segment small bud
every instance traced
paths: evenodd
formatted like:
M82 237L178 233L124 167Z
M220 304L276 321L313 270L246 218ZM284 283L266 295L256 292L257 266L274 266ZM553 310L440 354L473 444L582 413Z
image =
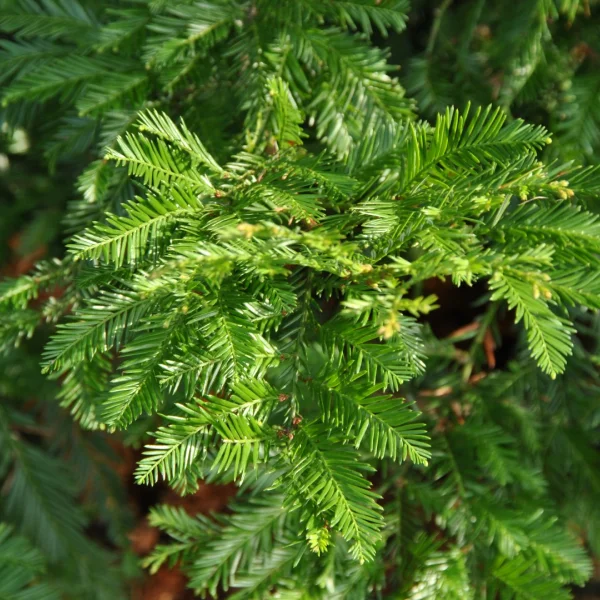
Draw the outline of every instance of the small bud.
M252 238L255 233L261 229L260 225L255 225L248 223L241 223L237 225L236 229L245 235L246 238Z
M379 327L378 331L378 335L382 336L385 339L389 339L393 337L401 328L400 323L396 320L395 316L388 319Z
M281 393L278 397L279 402L283 402L289 400L290 396L287 394Z

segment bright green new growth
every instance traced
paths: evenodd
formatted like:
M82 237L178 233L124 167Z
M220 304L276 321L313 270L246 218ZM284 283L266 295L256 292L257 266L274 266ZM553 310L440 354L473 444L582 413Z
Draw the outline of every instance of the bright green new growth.
M562 467L599 482L590 452L578 451L578 417L547 413L534 389L548 389L555 406L578 391L559 384L571 361L588 366L575 332L600 304L600 220L584 205L600 189L599 169L540 161L551 134L493 108L449 108L431 124L419 120L398 81L390 76L385 53L370 43L372 33L400 32L407 22L405 1L259 2L136 3L100 17L74 2L21 2L0 24L19 38L5 43L3 59L15 69L24 54L33 54L2 95L9 108L30 97L41 103L56 96L73 108L73 127L100 127L101 160L91 162L79 181L84 199L72 204L67 256L36 274L1 284L1 342L7 349L34 330L38 319L29 302L57 282L67 282L61 299L47 301L41 315L58 326L43 354L43 372L62 379L61 402L86 429L148 431L136 481L151 486L163 480L183 494L196 490L200 478L239 484L241 494L231 514L210 519L166 507L154 508L151 520L174 540L158 546L145 562L152 570L181 561L198 595L235 588L232 598L263 598L276 587L284 598L364 598L391 585L403 599L566 598L565 583L582 584L590 574L590 560L564 527L566 509L550 491ZM480 286L486 304L470 349L461 354L423 325L438 300L423 287L431 279L450 279L455 286ZM471 377L480 343L503 311L525 334L518 361L480 381ZM79 54L60 55L62 38L71 39ZM112 63L109 48L128 59Z

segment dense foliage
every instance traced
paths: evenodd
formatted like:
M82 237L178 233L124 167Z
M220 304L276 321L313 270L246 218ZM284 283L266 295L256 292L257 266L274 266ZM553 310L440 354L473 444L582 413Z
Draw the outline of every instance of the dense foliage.
M598 371L600 272L599 166L600 23L595 2L563 0L408 2L404 0L189 0L175 3L158 0L0 0L2 111L3 238L30 223L13 245L24 255L44 242L52 258L0 283L0 471L0 594L13 598L118 598L134 569L125 550L128 518L109 443L112 434L144 449L135 474L138 485L166 483L182 494L194 493L201 479L239 484L239 496L227 514L193 516L165 504L153 507L150 521L166 535L143 564L153 572L165 564L183 568L196 594L237 598L564 599L592 575L592 556L600 554L600 377ZM86 526L101 523L111 548ZM404 69L395 74L387 47Z

